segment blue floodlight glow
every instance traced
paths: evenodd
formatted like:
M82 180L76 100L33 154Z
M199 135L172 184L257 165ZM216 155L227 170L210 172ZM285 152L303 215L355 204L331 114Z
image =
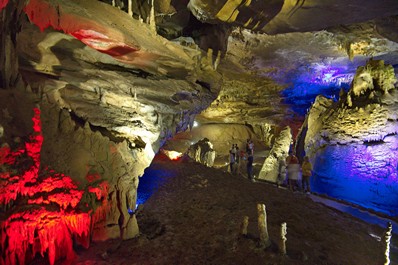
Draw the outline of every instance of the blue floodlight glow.
M306 73L300 72L297 74L292 74L288 75L290 85L286 89L281 92L285 104L289 105L292 111L302 116L305 115L318 95L321 95L338 101L340 89L348 90L353 78L354 74L349 72L344 68L319 65L313 65Z
M367 144L326 146L322 151L317 153L314 163L314 169L315 175L311 180L312 190L318 193L323 194L357 204L366 208L392 216L398 216L398 135L393 135L387 137L382 141Z
M314 157L314 176L311 180L312 191L323 194L334 198L341 199L390 216L398 216L398 135L392 135L378 141L363 144L329 145L317 152ZM287 88L281 92L284 102L292 112L303 118L319 94L338 101L340 89L348 90L355 74L356 69L360 60L351 63L342 61L334 65L321 63L298 67L295 72L289 71L283 77L279 76L277 80L286 82Z
M166 179L173 176L174 172L162 169L152 165L145 169L144 175L140 178L138 187L137 192L137 200L136 209L140 203L141 204L145 203L158 188L161 185L166 181Z

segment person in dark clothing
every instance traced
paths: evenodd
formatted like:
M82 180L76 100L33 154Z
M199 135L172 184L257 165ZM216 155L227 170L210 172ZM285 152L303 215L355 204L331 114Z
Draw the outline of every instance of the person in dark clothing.
M246 148L246 152L249 156L250 154L253 155L254 149L254 145L251 139L247 139Z
M248 155L247 164L247 173L249 180L253 181L254 180L253 175L253 155Z
M249 180L254 181L253 170L254 150L254 146L253 142L249 139L248 138L246 146L247 158L247 173Z
M230 170L231 174L235 173L234 172L234 167L236 160L235 162L236 156L236 155L233 151L233 150L232 148L229 152L229 156Z

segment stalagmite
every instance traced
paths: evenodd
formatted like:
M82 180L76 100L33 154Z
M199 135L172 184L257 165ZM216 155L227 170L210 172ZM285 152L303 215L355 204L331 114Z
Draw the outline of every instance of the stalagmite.
M112 6L116 7L114 6L116 6L115 0L112 0Z
M287 226L286 222L285 222L281 224L281 231L280 248L280 252L282 255L286 255L286 246L287 236L286 238L287 232Z
M240 233L241 235L246 236L247 234L247 229L249 221L249 217L248 216L244 216L243 220L241 224L241 228Z
M389 265L390 263L390 257L389 259L390 251L390 245L392 234L392 226L391 222L388 222L387 230L385 234L385 240L386 244L385 257L386 261L385 261L384 265Z
M260 242L260 246L265 248L269 247L271 243L269 237L267 227L266 213L266 209L264 204L257 204L258 218L258 226Z

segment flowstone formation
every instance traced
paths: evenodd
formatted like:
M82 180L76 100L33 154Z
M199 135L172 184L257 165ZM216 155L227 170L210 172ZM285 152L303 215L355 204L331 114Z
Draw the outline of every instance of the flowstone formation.
M106 199L109 191L109 183L94 173L88 173L85 177L87 181L84 185L76 183L71 177L53 170L42 164L40 154L43 141L43 136L40 117L40 109L34 107L33 126L33 131L26 141L15 141L13 148L6 142L2 143L0 150L0 198L1 212L0 234L1 238L0 253L0 264L24 264L34 258L37 253L43 254L47 253L50 264L54 264L55 260L62 258L72 259L74 255L73 244L81 245L85 247L89 246L91 230L98 221L104 219L110 209Z
M364 66L358 68L350 89L347 93L341 92L339 101L335 102L319 96L310 111L304 125L305 139L304 147L306 154L310 156L314 165L315 178L312 178L313 190L320 193L324 193L339 198L391 215L398 215L398 187L397 183L398 173L398 92L395 86L396 80L393 67L380 60L371 60Z
M1 247L0 264L24 264L30 262L37 253L48 258L50 265L63 258L70 260L74 255L74 246L88 247L91 241L114 238L129 239L138 235L139 230L134 213L139 179L161 145L174 134L191 126L195 115L208 106L216 96L220 87L220 76L216 72L211 58L195 46L187 47L160 37L151 28L116 8L97 1L51 1L31 0L24 10L32 24L26 18L21 22L21 31L15 39L15 47L18 51L20 64L19 71L25 83L1 92L0 102L1 156L1 186L2 199L0 203ZM2 16L9 17L13 13L3 12ZM35 124L32 131L31 119L33 115Z
M281 167L285 166L284 160L286 159L288 153L291 146L292 141L292 137L291 130L288 126L281 131L279 135L276 139L269 154L265 160L261 169L259 173L258 179L264 180L276 183L281 179L282 183L286 176L280 176L281 171Z
M87 123L80 124L71 119L69 112L39 100L35 95L14 91L1 91L0 121L2 132L0 139L0 235L2 239L0 247L0 264L24 264L30 262L37 253L48 257L50 265L62 258L70 260L74 257L73 246L89 247L91 241L104 240L111 238L127 239L138 235L138 227L135 215L128 212L135 210L138 182L138 178L151 161L144 148L131 148L127 141L106 136ZM33 115L32 122L27 119L28 115ZM21 108L16 110L19 103Z

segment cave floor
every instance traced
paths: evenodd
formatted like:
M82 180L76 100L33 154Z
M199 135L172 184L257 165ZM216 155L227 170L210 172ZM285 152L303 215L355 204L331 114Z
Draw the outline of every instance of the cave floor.
M311 264L315 265L354 264L368 265L384 264L384 243L377 240L377 236L383 238L384 229L364 222L349 215L315 202L304 193L294 193L267 183L252 183L241 175L235 176L221 170L209 168L184 158L176 162L157 156L151 166L163 170L167 170L171 175L143 205L137 213L141 236L127 241L113 240L92 244L88 250L79 249L73 264L149 264ZM257 225L257 203L265 203L267 211L268 230L272 244L268 249L259 248ZM280 236L280 226L282 222L287 222L287 256L281 256L278 252L278 244ZM244 237L239 234L241 223L245 215L249 216L248 236ZM397 239L393 237L393 245L397 246Z

